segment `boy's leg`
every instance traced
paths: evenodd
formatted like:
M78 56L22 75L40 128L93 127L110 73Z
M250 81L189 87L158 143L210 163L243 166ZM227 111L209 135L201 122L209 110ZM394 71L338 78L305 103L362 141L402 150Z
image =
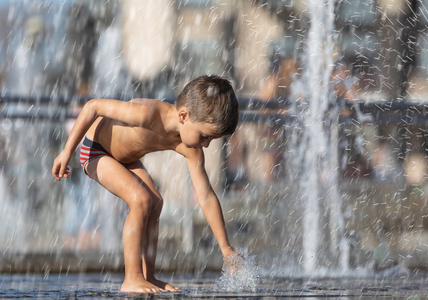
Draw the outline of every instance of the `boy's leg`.
M145 280L142 268L142 249L143 235L146 231L148 221L152 204L152 197L151 193L145 185L141 184L141 180L120 163L108 156L105 156L91 160L85 168L89 175L100 183L104 187L112 193L125 201L129 207L129 212L123 228L123 245L125 264L125 279L120 290L124 292L149 293L156 293L164 290Z
M155 267L159 230L159 220L163 204L163 200L153 181L141 162L142 161L137 161L137 162L125 165L133 174L141 180L141 184L146 186L151 193L153 201L151 210L148 221L146 233L143 239L143 271L146 279L159 287L172 291L179 291L180 289L169 284L158 280L155 277Z

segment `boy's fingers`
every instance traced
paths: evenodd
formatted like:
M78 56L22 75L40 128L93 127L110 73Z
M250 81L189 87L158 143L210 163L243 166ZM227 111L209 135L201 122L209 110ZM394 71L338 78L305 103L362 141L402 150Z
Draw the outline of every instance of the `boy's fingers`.
M59 174L58 174L61 179L64 175L66 170L66 166L64 166L62 165L60 169L60 170Z
M71 175L71 171L70 173L68 166L64 174L64 177L67 178Z
M56 180L60 181L62 177L63 178L68 178L71 174L70 170L69 172L69 167L65 165L66 166L59 164L54 164L53 168L52 169L52 174Z
M66 170L67 166L59 165L56 169L56 174L54 174L54 176L59 182L63 176L64 177L65 172L66 174Z
M52 169L52 174L56 180L60 180L59 179L58 175L59 167L58 165L54 165Z

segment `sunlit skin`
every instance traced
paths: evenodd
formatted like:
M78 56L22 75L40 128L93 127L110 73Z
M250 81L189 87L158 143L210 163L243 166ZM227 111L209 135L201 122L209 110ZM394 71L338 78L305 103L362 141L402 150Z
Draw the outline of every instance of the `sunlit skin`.
M109 191L124 200L129 205L129 212L123 228L123 247L125 263L125 277L121 287L121 292L132 293L154 293L181 290L176 286L157 280L155 276L155 265L159 228L159 217L162 209L163 201L152 180L140 160L145 154L157 151L172 150L185 157L200 207L208 222L218 243L224 259L235 252L230 245L225 228L224 219L219 201L210 184L204 165L204 156L203 147L208 147L212 140L219 137L216 133L216 124L194 122L186 107L177 107L161 101L150 99L134 99L128 102L106 99L95 99L88 102L83 108L77 119L63 150L54 161L52 173L56 180L69 177L70 173L67 166L75 150L84 136L101 144L113 157L104 156L90 160L86 166L86 172Z

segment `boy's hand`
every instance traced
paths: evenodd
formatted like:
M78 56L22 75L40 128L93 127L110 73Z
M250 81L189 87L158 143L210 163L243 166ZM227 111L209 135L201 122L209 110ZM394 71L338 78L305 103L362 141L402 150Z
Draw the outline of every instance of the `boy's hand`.
M52 174L56 180L60 181L62 177L63 178L68 178L71 174L68 167L67 166L69 162L70 158L62 152L61 153L54 161L52 170Z
M232 274L236 273L243 264L243 260L242 256L235 251L232 252L232 253L225 256L224 255L223 271L226 273Z

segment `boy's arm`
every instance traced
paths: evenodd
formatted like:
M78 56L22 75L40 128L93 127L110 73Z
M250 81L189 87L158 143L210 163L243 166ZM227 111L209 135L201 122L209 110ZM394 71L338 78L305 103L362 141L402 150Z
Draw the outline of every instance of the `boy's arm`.
M74 152L82 139L90 127L98 117L107 117L112 119L116 119L130 125L139 126L146 126L145 122L149 122L151 114L152 114L154 105L145 105L108 99L94 99L87 102L80 113L75 123L63 150L54 161L52 172L55 179L59 180L63 177L68 177L69 173L67 170L67 166Z
M234 252L234 250L229 243L227 235L222 211L220 203L210 184L205 168L203 150L199 148L188 148L181 150L185 153L182 153L186 158L189 171L200 207L219 245L221 251L224 257L228 256ZM182 151L176 151L180 153Z

